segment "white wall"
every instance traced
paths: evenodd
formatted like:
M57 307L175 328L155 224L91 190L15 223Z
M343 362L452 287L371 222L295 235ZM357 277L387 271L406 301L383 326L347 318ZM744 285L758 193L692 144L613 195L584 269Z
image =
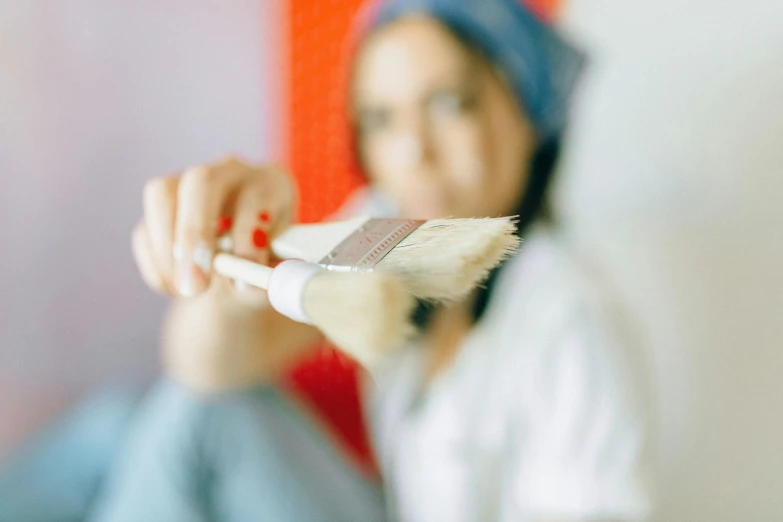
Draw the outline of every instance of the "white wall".
M272 34L270 12L276 2L253 0L212 1L160 0L125 1L73 0L66 2L7 0L0 2L0 249L0 427L0 454L14 441L82 394L104 383L148 378L155 370L158 327L165 302L146 289L137 276L129 250L130 230L139 216L143 181L234 151L259 160L275 148L276 96L263 76Z
M560 201L579 240L608 268L640 322L650 353L660 407L658 467L661 507L658 519L666 522L721 521L783 521L783 206L780 202L783 191L783 2L772 0L749 2L714 0L631 2L620 0L568 0L567 26L594 56L581 96Z

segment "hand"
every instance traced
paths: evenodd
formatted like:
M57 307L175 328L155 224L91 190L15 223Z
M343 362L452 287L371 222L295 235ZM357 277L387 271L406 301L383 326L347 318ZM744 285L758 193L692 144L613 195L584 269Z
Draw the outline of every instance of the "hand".
M177 298L164 328L163 358L167 374L197 390L207 391L240 387L274 379L302 350L318 339L318 332L313 328L293 322L269 308L265 291L235 284L211 272L212 257L217 250L229 250L238 255L263 264L270 263L270 240L290 224L297 194L289 176L273 166L254 166L235 158L228 158L216 163L192 168L179 175L151 180L144 189L144 216L133 232L133 252L144 281L154 290Z
M153 289L162 293L180 297L193 297L210 290L224 297L231 286L221 277L211 273L212 256L219 248L263 264L270 262L269 244L272 238L290 224L296 197L290 177L278 169L268 166L254 166L232 157L212 164L193 167L180 175L152 179L145 187L143 200L144 214L133 235L133 252L143 279ZM246 298L252 296L257 301L264 292L240 292Z

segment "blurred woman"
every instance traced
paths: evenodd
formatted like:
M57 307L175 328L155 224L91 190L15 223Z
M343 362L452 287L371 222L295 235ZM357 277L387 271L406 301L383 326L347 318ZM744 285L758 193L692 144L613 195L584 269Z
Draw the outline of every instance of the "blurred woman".
M462 303L417 311L421 334L381 368L371 368L365 403L383 479L382 487L349 468L298 406L271 386L281 371L320 337L316 330L290 321L270 309L263 293L210 274L209 263L218 245L218 221L236 254L269 264L268 240L290 224L297 199L290 178L277 168L252 166L233 158L151 182L144 193L144 218L134 234L134 251L144 279L154 289L179 297L168 320L164 360L172 381L160 384L138 417L131 438L92 514L96 520L401 520L405 521L572 520L642 520L649 514L649 495L645 480L645 419L636 380L627 361L631 351L615 307L599 280L565 243L547 199L565 130L570 95L583 61L580 54L515 0L392 0L368 6L360 19L360 45L351 66L350 105L355 151L369 183L342 211L419 218L520 215L521 252L493 273L487 285ZM258 232L259 212L267 224Z

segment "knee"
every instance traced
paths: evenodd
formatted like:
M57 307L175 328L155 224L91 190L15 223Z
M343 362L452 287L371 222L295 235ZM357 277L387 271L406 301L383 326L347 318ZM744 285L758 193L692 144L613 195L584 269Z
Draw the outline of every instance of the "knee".
M225 439L226 434L233 432L246 432L251 426L256 428L268 424L269 418L275 415L281 401L279 392L273 388L266 386L238 391L211 393L198 392L186 386L171 380L162 380L153 387L145 401L137 420L138 429L145 432L153 431L163 435L167 439L181 443L198 439L202 445L214 437Z
M102 390L80 404L73 413L66 421L65 433L77 433L82 446L90 448L90 455L112 455L116 452L138 409L142 399L143 394L141 390L130 387L115 387Z
M154 386L147 399L150 409L163 412L167 415L194 417L205 419L230 416L238 417L249 416L256 416L265 410L266 406L279 403L281 394L274 388L267 385L233 391L210 392L208 393L195 390L185 385L169 379L163 379Z

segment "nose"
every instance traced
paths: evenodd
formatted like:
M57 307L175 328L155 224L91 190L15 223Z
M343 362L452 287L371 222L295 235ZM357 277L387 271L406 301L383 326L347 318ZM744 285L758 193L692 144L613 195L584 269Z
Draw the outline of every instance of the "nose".
M410 133L406 133L398 137L393 146L393 157L396 158L398 166L402 168L409 169L417 166L422 160L422 147L419 139Z
M406 169L412 169L426 165L434 160L434 152L433 142L430 129L425 118L417 115L419 117L411 117L403 132L400 133L393 147L393 152L399 166Z

